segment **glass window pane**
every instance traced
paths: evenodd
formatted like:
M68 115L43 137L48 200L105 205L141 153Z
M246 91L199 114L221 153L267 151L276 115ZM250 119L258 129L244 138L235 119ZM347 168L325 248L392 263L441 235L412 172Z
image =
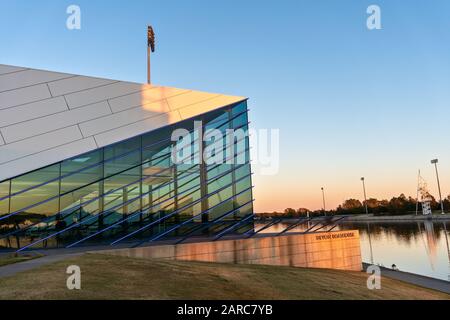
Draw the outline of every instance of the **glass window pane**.
M12 193L23 191L24 192L12 197L11 200L11 213L26 208L25 212L32 214L40 214L51 215L58 212L58 201L51 201L47 203L36 206L34 205L59 195L59 180L56 180L59 176L59 165L60 164L41 169L33 172L13 179L11 185ZM45 184L41 186L25 191L24 190L43 183ZM53 179L54 181L50 183L44 183ZM31 208L27 207L34 206Z
M141 155L140 148L140 136L115 145L107 147L105 147L104 152L105 163L104 164L104 171L105 177L110 176L128 169L140 164Z
M23 218L28 217L30 218L36 216L52 216L58 213L59 207L59 199L57 198L50 200L46 200L41 203L40 202L43 198L48 199L48 195L53 191L55 197L57 194L57 186L54 191L50 187L45 189L41 189L31 192L27 192L23 195L17 196L11 198L11 212L20 211L24 210L19 214ZM30 205L34 206L30 208L25 208Z
M251 190L249 190L237 196L235 200L235 203L237 207L241 206L248 202L252 200L252 194Z
M247 124L248 120L247 115L248 114L244 113L233 119L232 123L232 127L235 128L239 128Z
M212 193L226 186L229 186L232 182L232 173L229 173L223 176L218 179L216 179L210 183L208 185L208 193Z
M140 167L136 167L120 174L115 175L106 179L104 183L104 190L105 194L104 199L104 207L105 211L109 211L104 215L104 224L110 224L122 219L124 214L128 214L136 211L136 206L140 206L140 200L138 200L140 193L140 185L141 169Z
M0 199L9 195L10 183L10 181L8 180L1 183L0 184ZM2 200L0 200L0 216L1 216L8 213L9 211L9 198Z
M209 211L209 219L212 220L216 219L232 211L233 209L233 202L232 200L228 200L223 202L222 201L218 195L211 197L210 200L211 205L212 203L218 205ZM234 216L231 214L225 218L224 219L226 220L231 218ZM231 191L230 194L231 196Z
M208 205L210 208L228 199L232 196L232 188L231 186L217 193L208 197Z
M251 187L251 179L252 178L248 177L237 182L236 185L235 189L236 193L237 194Z
M233 115L236 115L241 113L247 110L247 104L246 102L242 102L232 108L232 111Z
M243 165L241 166L235 170L235 176L236 180L237 180L245 176L249 175L251 171L250 170L250 165Z
M60 164L56 164L45 168L40 169L24 175L12 179L11 192L14 193L20 192L24 190L28 189L34 186L45 183L52 180L59 178Z
M236 216L238 216L242 218L248 216L246 215L252 214L253 210L253 203L250 203L246 205L239 209L235 211Z
M100 196L100 183L94 183L66 194L60 198L60 206L62 215L70 214L72 208L78 208L83 205L84 210L91 213L98 213L99 207L98 200L92 201Z
M103 168L101 163L102 159L102 154L101 150L99 150L94 152L86 154L77 158L64 161L61 164L61 176L69 175L66 177L61 179L61 192L62 194L67 192L84 186L89 184L102 178ZM94 166L94 167L87 169L84 168ZM72 174L74 172L78 173Z
M215 118L210 117L212 116L206 117L205 121L207 122L205 126L204 131L211 129L220 129L223 127L228 127L223 125L228 122L229 118L229 116L228 112L224 111L221 111L220 115L213 117Z

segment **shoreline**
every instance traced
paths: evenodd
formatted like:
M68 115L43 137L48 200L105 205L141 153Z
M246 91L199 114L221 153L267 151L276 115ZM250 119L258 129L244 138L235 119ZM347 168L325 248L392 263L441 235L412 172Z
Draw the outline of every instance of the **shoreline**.
M375 216L372 214L362 214L360 215L347 215L345 219L340 223L355 222L411 222L420 221L443 222L450 222L450 214L440 215L442 214L435 214L427 216L411 214L409 215L385 216ZM300 218L282 218L283 222L296 222ZM255 221L265 222L271 220L266 218L260 218ZM345 217L342 215L336 215L332 217Z
M441 214L437 215L437 214L426 216L422 215L418 215L412 214L413 215L390 216L374 216L373 214L365 215L358 216L347 216L344 222L361 222L359 221L366 222L413 222L418 221L445 222L450 221L450 214L441 215Z

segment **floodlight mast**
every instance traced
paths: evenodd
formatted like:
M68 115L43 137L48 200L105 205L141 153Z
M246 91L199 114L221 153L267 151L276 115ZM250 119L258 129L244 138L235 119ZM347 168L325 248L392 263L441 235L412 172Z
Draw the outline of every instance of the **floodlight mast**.
M324 191L324 187L321 187L322 195L323 204L323 208L324 216L328 215L326 214L325 199Z
M150 84L151 84L151 77L150 58L151 52L155 52L155 35L152 26L148 26L147 31L147 38L148 42L147 47L147 83Z
M441 210L441 214L445 214L444 209L444 207L441 192L439 177L437 165L438 161L438 159L433 159L432 161L431 159L431 164L434 164L435 168L437 181L438 189L440 200Z
M368 214L368 210L367 199L366 195L365 182L365 178L363 177L361 177L361 179L363 187L364 199L364 204L366 216Z

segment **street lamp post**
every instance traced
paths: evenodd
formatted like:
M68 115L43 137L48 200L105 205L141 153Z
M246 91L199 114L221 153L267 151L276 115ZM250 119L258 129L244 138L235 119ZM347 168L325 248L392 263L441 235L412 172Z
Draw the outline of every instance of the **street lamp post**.
M324 214L326 217L326 211L325 202L324 189L325 188L321 187L322 192L323 204L323 208Z
M366 195L365 182L365 178L363 177L361 177L361 179L363 187L364 198L365 210L366 214L368 214L367 200Z
M367 224L367 229L369 241L370 251L370 256L372 266L374 264L373 259L373 251L371 239L370 223L368 221ZM366 193L365 184L365 178L363 177L361 177L361 179L363 187L364 198L365 210L366 214L368 214L368 210Z
M441 214L445 214L444 212L444 208L442 198L440 186L440 184L438 172L437 163L438 163L438 159L433 159L432 161L431 159L431 164L434 164L435 166L435 168L437 180L439 194L441 206Z

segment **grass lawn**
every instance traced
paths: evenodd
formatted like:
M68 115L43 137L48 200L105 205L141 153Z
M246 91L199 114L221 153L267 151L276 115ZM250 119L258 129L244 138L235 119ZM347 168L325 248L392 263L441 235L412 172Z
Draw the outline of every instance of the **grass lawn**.
M41 255L23 255L15 256L11 254L11 255L4 256L0 257L0 267L3 266L11 264L25 261L41 257Z
M450 299L449 295L418 287L394 280L382 278L382 290L368 290L366 286L367 275L362 272L348 272L332 270L253 265L244 265L138 259L98 254L85 254L85 255L58 262L30 271L6 278L0 278L0 299ZM67 290L66 285L66 267L73 264L81 267L81 290Z

